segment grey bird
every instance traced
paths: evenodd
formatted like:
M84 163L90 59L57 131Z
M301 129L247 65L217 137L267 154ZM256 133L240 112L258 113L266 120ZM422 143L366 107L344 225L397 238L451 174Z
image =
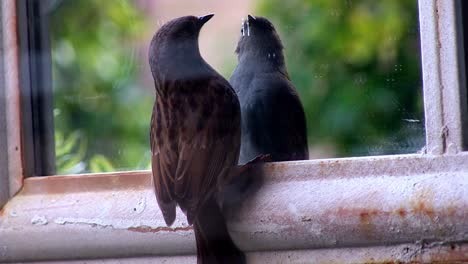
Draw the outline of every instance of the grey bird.
M243 163L261 154L271 154L271 161L305 160L309 157L308 150L305 114L298 94L290 79L286 68L282 43L272 23L264 17L254 17L249 15L247 20L242 24L241 35L236 50L238 57L238 64L233 73L230 82L237 94L241 105L242 126L241 131L241 148L239 162Z
M149 50L149 62L156 90L156 101L152 111L150 138L152 154L152 166L153 180L157 201L167 225L172 225L176 216L176 206L179 206L186 215L189 224L193 224L197 246L197 263L245 263L245 255L233 242L228 232L225 221L216 197L223 182L227 181L232 167L237 164L240 146L240 106L235 92L228 82L209 65L199 54L198 38L201 28L214 15L208 15L203 17L187 16L172 20L163 25L153 37Z

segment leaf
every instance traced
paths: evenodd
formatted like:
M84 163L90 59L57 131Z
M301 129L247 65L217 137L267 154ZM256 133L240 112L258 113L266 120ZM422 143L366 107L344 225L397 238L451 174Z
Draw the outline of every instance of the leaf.
M111 162L104 156L99 154L97 154L92 157L89 164L90 166L90 171L94 173L100 172L104 172L115 171L115 169Z

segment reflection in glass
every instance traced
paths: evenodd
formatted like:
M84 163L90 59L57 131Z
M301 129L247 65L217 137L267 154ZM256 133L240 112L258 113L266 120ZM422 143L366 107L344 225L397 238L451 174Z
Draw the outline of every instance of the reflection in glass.
M153 34L161 24L175 17L187 15L217 14L200 34L200 48L205 59L228 80L237 62L234 52L239 36L242 18L250 14L268 17L275 25L283 41L289 74L299 92L306 111L311 158L322 158L405 153L415 153L424 147L424 123L422 109L422 96L417 5L417 0L385 1L345 0L308 1L302 0L281 1L277 0L245 0L232 2L204 1L202 6L195 1L146 0L124 1L65 0L51 2L50 24L53 66L54 106L57 169L59 174L141 169L148 169L150 165L148 134L151 109L154 98L154 89L147 61L147 46Z

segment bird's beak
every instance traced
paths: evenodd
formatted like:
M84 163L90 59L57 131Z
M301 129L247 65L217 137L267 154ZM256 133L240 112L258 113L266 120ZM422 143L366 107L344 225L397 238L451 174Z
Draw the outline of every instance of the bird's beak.
M248 17L248 21L251 22L257 19L253 16L249 14Z
M209 15L201 16L198 18L201 25L203 25L208 21L215 15L213 14L207 14Z

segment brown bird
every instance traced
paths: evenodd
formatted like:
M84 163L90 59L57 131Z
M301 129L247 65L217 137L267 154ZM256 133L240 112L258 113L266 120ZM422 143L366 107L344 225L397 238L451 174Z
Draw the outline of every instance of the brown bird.
M200 55L198 41L200 29L213 15L201 16L203 17L187 16L172 20L162 26L152 39L149 50L149 62L154 80L156 92L156 101L153 107L150 136L152 155L152 172L157 201L168 226L174 223L177 204L186 215L189 224L193 223L197 247L197 263L245 263L245 255L235 245L229 235L224 218L217 201L216 197L230 173L232 167L237 164L240 147L240 106L236 94L228 82L209 65Z

